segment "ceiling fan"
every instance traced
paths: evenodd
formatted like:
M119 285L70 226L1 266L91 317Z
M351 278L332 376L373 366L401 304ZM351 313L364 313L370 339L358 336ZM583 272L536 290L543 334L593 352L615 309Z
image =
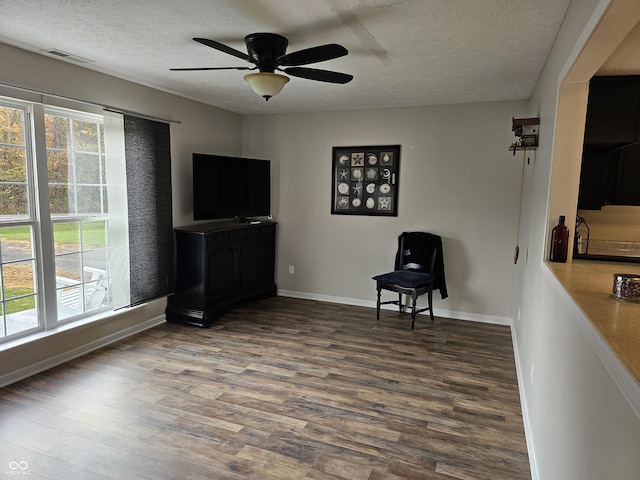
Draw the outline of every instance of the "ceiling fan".
M341 84L345 84L354 79L352 75L331 71L300 66L342 57L348 54L348 50L343 46L336 44L327 44L301 50L286 54L288 40L283 36L271 33L251 33L244 38L247 48L247 54L214 40L202 38L194 38L195 41L253 64L253 67L215 67L173 68L169 70L176 71L222 70L256 70L260 73L251 73L243 76L257 94L263 96L266 100L279 93L289 80L287 76L275 73L276 69L292 76L318 81Z

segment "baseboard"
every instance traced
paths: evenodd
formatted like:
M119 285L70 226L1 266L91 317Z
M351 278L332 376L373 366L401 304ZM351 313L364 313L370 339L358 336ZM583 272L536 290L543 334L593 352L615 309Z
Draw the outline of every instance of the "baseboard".
M133 335L158 325L164 323L165 319L164 315L161 315L118 331L77 347L68 351L48 358L40 362L35 363L11 372L0 377L0 387L6 386L74 359L98 349Z
M518 345L515 330L512 324L511 332L513 349L518 382L519 392L524 428L530 467L531 476L532 480L539 480L539 474L537 466L537 461L535 444L533 434L529 420L529 416L526 398L523 384L526 380L526 377L523 372L519 354Z
M446 310L434 309L434 314L438 316L455 319L491 324L507 326L511 326L512 322L511 318L484 314L466 312L462 312Z
M376 309L376 302L353 298L322 295L304 292L285 290L278 290L278 296L321 301L372 308ZM460 320L472 321L476 322L511 326L511 319L508 317L502 317L475 313L454 311L450 310L434 309L434 316ZM393 310L398 308L396 306L384 305L380 308L387 310ZM421 315L428 315L428 312L422 312Z
M357 306L367 307L371 307L375 308L375 303L358 299L346 297L340 297L316 294L304 292L286 290L278 289L277 295L285 297L313 300Z

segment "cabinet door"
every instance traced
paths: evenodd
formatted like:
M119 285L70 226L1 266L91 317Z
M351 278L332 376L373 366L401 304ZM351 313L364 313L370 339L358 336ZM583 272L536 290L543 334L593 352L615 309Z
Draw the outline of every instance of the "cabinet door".
M621 149L617 159L615 184L615 188L613 192L613 198L611 203L618 205L640 206L640 145L636 145Z
M227 244L209 248L207 262L208 269L207 303L211 304L227 296L234 294L237 289L237 277L238 265L237 244Z
M600 210L605 203L605 197L608 191L607 185L609 169L608 154L598 151L594 151L585 147L582 160L580 178L578 202L578 208L588 210Z
M591 79L588 98L584 144L592 146L607 149L631 144L637 141L639 131L640 97L640 76L600 76Z
M203 288L205 275L205 271L203 263L205 246L203 241L202 236L181 232L176 232L175 237L176 242L174 271L176 276L175 289L175 294L170 297L172 303L177 304L183 307L198 310L204 308L204 293Z
M240 247L241 251L240 286L240 290L261 290L270 288L273 284L274 274L274 242L272 237L259 237L243 242Z

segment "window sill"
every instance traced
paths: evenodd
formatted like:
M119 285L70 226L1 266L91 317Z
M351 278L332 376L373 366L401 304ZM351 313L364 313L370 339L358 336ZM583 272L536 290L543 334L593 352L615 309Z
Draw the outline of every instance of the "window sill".
M125 313L132 312L143 307L147 304L141 304L132 307L120 309L118 311L108 310L104 311L62 324L51 330L41 331L0 344L0 353L27 345L57 335L73 332L88 327L92 327L101 322L105 322Z

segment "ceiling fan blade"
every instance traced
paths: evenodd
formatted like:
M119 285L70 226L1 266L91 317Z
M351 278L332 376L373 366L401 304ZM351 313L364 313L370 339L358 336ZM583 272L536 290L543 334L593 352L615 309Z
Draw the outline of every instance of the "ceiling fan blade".
M331 71L300 67L293 67L291 68L284 69L284 72L292 76L330 83L345 84L349 82L353 79L352 75Z
M192 71L213 70L255 70L257 67L196 67L194 68L170 68L170 71Z
M348 54L348 50L343 46L336 44L328 44L301 50L284 55L278 59L278 65L285 66L293 66L304 65L323 61L341 57Z
M233 48L213 40L202 38L194 38L192 39L204 45L244 60L253 63L255 62L245 53L239 51Z

